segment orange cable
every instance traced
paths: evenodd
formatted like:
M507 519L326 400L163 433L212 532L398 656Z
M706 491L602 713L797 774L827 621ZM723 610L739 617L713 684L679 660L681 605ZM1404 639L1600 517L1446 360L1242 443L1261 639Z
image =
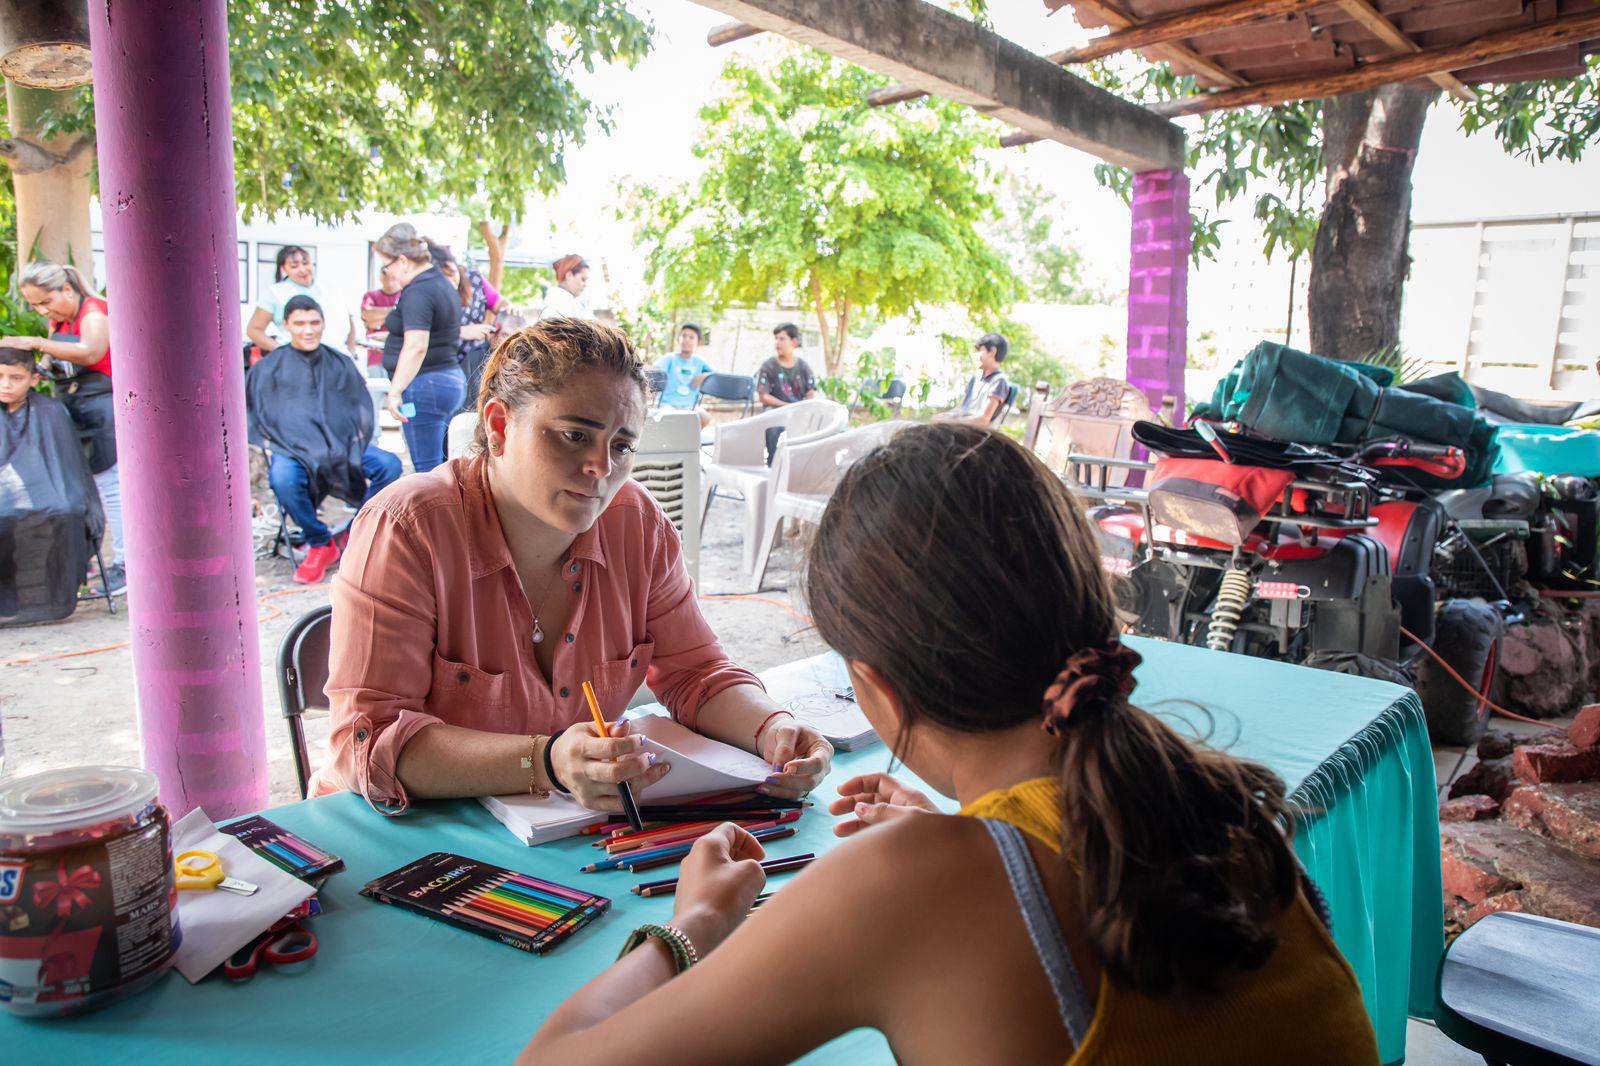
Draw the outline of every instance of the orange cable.
M1545 728L1557 728L1544 721L1521 715L1506 709L1488 699L1486 694L1480 692L1460 676L1458 672L1429 646L1402 625L1399 631L1425 651L1446 670L1449 675L1471 693L1481 704L1506 717Z
M763 603L781 608L809 626L814 624L813 619L797 611L790 605L774 598L753 594L702 594L699 598L706 600L747 600Z

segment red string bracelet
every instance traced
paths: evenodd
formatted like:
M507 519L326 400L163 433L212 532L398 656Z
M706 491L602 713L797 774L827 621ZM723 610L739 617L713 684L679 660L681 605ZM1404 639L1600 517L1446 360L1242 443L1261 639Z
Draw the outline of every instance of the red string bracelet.
M759 740L760 736L769 723L776 717L780 715L788 715L792 718L796 717L789 711L784 709L780 709L768 715L758 727L753 738L753 744L759 748Z

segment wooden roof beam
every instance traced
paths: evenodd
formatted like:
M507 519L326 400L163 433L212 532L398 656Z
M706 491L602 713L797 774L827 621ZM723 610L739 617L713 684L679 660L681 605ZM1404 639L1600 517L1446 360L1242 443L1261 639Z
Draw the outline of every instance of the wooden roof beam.
M1374 7L1370 0L1338 0L1339 6L1357 22L1399 54L1419 54L1422 50L1418 44L1400 30L1393 22ZM1476 100L1475 94L1449 72L1437 72L1427 76L1430 80L1450 94L1465 102Z
M1142 171L1182 167L1185 159L1184 134L1175 124L1129 101L1091 85L1036 54L972 22L920 0L701 0L702 4L764 31L779 33L895 79L918 91L955 100L1028 132L1088 152L1108 162Z
M1135 23L1095 39L1083 46L1050 54L1049 59L1064 64L1082 63L1129 50L1196 36L1222 29L1328 5L1329 0L1229 0L1225 2L1187 10Z
M1186 68L1203 77L1222 85L1237 87L1245 85L1245 80L1223 67L1183 45L1175 43L1151 45L1146 51L1151 55ZM1092 12L1115 29L1124 29L1135 25L1140 21L1115 0L1073 0L1075 6Z
M738 21L734 21L714 27L707 32L707 44L712 47L717 47L758 35L764 31L760 29Z
M1277 104L1294 100L1317 99L1471 67L1498 60L1554 49L1600 36L1600 6L1580 13L1562 16L1549 21L1488 34L1473 41L1365 63L1355 70L1268 82L1150 104L1150 111L1169 116L1191 115L1224 108Z

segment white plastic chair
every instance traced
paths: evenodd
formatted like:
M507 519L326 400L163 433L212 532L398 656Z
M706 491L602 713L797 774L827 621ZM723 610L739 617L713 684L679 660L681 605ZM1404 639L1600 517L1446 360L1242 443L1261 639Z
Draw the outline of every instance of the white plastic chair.
M827 399L811 399L775 408L749 418L717 425L711 458L703 464L705 491L701 526L713 500L719 492L742 495L745 507L742 570L748 576L753 570L760 538L766 527L766 514L773 472L786 449L837 434L848 425L848 410L842 405ZM785 431L777 443L772 469L765 465L765 437L767 429L784 426Z
M851 429L828 437L789 445L775 457L771 496L766 513L766 522L753 572L752 591L759 589L766 573L772 550L780 536L784 519L816 524L843 473L856 461L886 442L895 432L914 423L907 421L888 421Z

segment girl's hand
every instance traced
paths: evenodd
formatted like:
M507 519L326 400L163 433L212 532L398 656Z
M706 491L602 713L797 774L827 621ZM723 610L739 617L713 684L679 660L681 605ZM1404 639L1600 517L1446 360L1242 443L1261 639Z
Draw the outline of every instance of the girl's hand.
M387 394L385 406L392 416L401 423L406 423L410 420L402 413L401 408L403 401L402 394L398 391L392 391Z
M941 812L924 793L906 786L888 774L874 773L852 778L839 786L840 798L829 804L830 814L853 816L834 827L835 836L848 837L866 827L883 823L899 817Z
M753 901L765 885L766 876L759 864L765 853L760 843L747 831L732 823L724 823L697 841L681 863L674 903L674 922L691 940L702 957L719 945L745 918Z
M759 753L774 771L758 789L762 794L787 799L803 798L820 783L831 767L832 745L814 729L800 724L790 715L785 714L768 722L759 734Z
M624 811L617 784L628 781L636 791L657 782L670 771L670 763L657 762L654 754L642 751L643 738L629 734L626 720L610 725L610 738L597 736L592 722L577 723L552 739L551 762L561 783L569 789L573 798L587 809L616 813Z

